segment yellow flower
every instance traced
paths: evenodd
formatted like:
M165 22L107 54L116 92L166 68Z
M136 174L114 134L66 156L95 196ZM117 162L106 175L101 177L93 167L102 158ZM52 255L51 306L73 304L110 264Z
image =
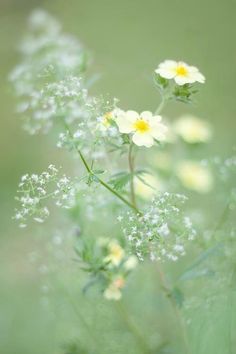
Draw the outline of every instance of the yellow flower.
M190 66L184 62L180 61L179 62L172 60L165 60L165 61L161 63L155 71L158 74L162 77L168 79L174 79L177 85L181 85L194 83L195 82L204 83L205 81L205 77L199 72L198 68L194 67L195 66Z
M125 283L124 277L120 276L118 277L110 283L106 290L104 292L104 297L108 300L115 300L117 301L121 299L122 295L121 289L124 287Z
M147 174L142 175L142 180L141 180L137 177L134 178L134 185L135 191L137 195L144 199L149 199L158 191L160 191L161 187L161 185L159 181L153 176L149 174L145 173Z
M209 124L206 122L200 119L193 116L187 115L178 119L175 125L174 126L176 132L182 139L188 143L196 143L205 142L209 141L212 135L212 132Z
M99 117L99 124L98 126L100 130L105 131L112 125L112 121L114 121L118 115L122 114L124 112L121 109L117 108L116 108L111 111L106 112L102 117Z
M113 112L111 111L112 112L108 112L103 115L103 118L102 123L105 127L109 127L111 124L111 122L114 116L113 117Z
M177 170L177 175L183 185L187 188L195 191L201 193L205 193L209 192L212 188L213 184L213 179L212 175L210 171L207 167L201 165L200 163L192 161L183 161L178 165Z
M161 116L153 116L151 112L145 111L140 114L134 111L130 111L125 112L121 112L117 115L116 122L121 133L132 134L132 140L136 145L140 146L151 147L154 143L155 138L160 141L165 140L165 137L167 129L165 125L161 124Z
M105 262L110 262L112 265L117 266L118 266L124 257L125 255L124 249L121 247L117 241L113 240L108 245L108 249L109 253L108 256L105 257Z

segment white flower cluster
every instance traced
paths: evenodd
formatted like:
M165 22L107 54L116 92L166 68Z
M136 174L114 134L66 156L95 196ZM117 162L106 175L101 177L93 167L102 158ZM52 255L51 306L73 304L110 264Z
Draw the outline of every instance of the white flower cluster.
M47 132L52 125L52 118L58 115L64 115L72 117L81 115L81 106L85 101L87 94L82 85L81 80L76 76L81 76L84 70L85 62L85 53L79 42L75 38L63 34L60 30L60 25L45 12L37 10L32 15L29 22L30 26L31 34L26 37L20 48L23 56L22 63L15 68L10 75L10 79L20 100L18 107L18 111L24 115L25 122L24 127L29 133L34 134L40 131Z
M44 201L50 198L54 199L56 205L65 208L72 207L76 190L74 184L69 178L64 175L60 178L59 171L54 165L49 165L48 170L40 174L27 174L22 177L19 184L18 195L16 199L20 204L20 208L16 210L14 219L20 222L20 227L26 227L27 219L32 218L37 222L42 223L49 215L49 210Z
M168 260L177 261L181 256L185 255L185 250L186 242L195 239L196 233L189 218L184 215L180 207L186 200L185 196L178 194L173 194L166 192L155 197L150 205L146 209L142 215L138 215L132 212L127 212L125 216L118 217L118 219L122 225L122 231L129 242L133 251L142 262L147 254L153 262L155 260L160 261Z

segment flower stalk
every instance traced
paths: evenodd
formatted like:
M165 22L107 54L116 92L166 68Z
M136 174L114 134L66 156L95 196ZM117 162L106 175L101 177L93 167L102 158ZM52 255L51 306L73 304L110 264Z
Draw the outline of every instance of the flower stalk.
M131 141L129 148L128 157L128 161L130 173L130 185L131 201L134 206L137 207L135 192L134 185L134 176L135 172L134 165L134 155L132 154L133 152L133 144Z
M89 175L90 176L94 177L96 180L98 182L106 189L114 195L129 207L134 210L137 214L142 215L142 212L136 207L135 203L132 202L132 203L125 198L119 193L110 186L95 173L94 172L89 166L83 154L79 148L74 144L73 144L75 149L77 152L83 164ZM73 136L67 123L64 122L64 125L70 136L73 142Z

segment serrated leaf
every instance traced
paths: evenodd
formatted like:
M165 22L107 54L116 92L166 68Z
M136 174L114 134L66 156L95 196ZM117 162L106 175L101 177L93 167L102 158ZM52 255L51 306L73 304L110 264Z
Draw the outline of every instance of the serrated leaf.
M111 177L111 179L107 182L112 185L112 187L116 190L122 190L129 182L131 177L130 173L124 172L119 172Z

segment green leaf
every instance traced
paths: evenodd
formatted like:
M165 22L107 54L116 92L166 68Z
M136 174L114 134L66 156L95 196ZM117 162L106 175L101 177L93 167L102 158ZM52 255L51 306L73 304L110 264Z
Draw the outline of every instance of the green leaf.
M98 170L94 170L93 173L96 175L103 174L107 171L99 169Z
M162 90L167 88L169 84L169 80L166 79L162 77L158 74L155 74L154 79L155 84L159 87L158 88L162 89Z
M109 185L110 183L114 189L118 191L118 190L122 190L129 182L131 177L130 173L124 172L120 172L110 177L112 178L108 181Z

